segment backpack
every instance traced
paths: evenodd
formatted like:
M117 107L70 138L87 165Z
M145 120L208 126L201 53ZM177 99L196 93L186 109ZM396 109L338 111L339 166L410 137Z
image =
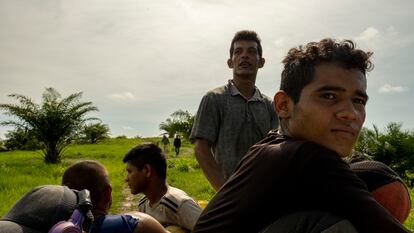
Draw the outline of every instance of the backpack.
M82 233L82 230L88 230L90 226L94 219L91 211L93 207L90 197L90 191L86 189L80 191L75 191L78 197L78 201L76 206L70 218L66 221L61 221L57 223L50 229L48 233Z

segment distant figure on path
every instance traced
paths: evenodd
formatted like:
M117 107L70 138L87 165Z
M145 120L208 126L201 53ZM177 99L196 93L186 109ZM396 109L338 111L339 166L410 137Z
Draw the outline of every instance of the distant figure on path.
M176 156L178 156L180 151L181 143L181 139L179 134L176 134L174 141L174 145Z
M170 142L169 141L168 137L164 134L162 139L161 141L163 145L163 150L166 155L168 152L168 147Z

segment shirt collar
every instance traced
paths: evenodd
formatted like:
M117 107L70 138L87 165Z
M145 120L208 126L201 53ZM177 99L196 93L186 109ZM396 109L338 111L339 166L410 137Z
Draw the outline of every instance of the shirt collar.
M248 99L244 96L243 95L237 88L234 84L232 80L230 80L229 79L228 84L230 88L230 91L231 95L239 95L243 97L245 99L249 101L262 101L263 99L263 97L260 92L258 88L255 85L255 91L253 96L249 99Z

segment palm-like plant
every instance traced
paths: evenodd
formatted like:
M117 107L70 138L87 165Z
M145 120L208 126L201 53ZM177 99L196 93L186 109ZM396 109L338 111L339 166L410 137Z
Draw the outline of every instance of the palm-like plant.
M92 111L98 111L96 107L92 106L92 102L79 102L83 92L72 94L65 98L61 98L61 96L54 88L47 88L42 97L42 101L41 105L35 103L28 97L18 94L12 94L8 96L14 98L20 103L18 104L0 104L0 109L4 110L5 114L17 118L17 120L11 120L0 123L3 125L10 125L27 129L33 132L38 141L42 142L44 146L43 153L44 161L50 163L56 163L60 161L62 150L69 144L69 140L78 129L87 121L96 119L98 118L85 118L86 114Z
M402 123L389 122L386 127L386 132L380 132L378 128L374 125L374 129L372 130L365 128L361 131L357 142L355 148L356 151L363 154L368 155L375 160L380 161L388 165L396 171L402 178L406 180L408 184L414 185L414 179L411 174L413 174L414 169L414 133L402 130Z
M170 138L176 133L180 133L183 134L184 138L188 139L191 133L192 127L193 126L195 117L188 112L180 109L171 114L172 120L171 118L167 118L165 122L161 122L159 126L159 129L168 132Z

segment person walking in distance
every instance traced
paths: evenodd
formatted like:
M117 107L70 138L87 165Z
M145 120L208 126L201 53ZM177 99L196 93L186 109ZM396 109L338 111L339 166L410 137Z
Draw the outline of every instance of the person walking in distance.
M165 154L169 152L168 151L169 143L170 143L168 137L164 134L162 139L161 141L163 145L163 150Z
M176 134L174 141L174 145L176 156L178 156L180 151L181 143L181 139L179 134Z

